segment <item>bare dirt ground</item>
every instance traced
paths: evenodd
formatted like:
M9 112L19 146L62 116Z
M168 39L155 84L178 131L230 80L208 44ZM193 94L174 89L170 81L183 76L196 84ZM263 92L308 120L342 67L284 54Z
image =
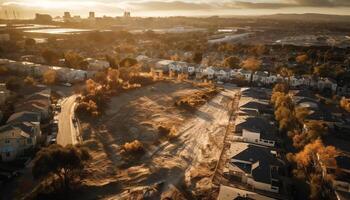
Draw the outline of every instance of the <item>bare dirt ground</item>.
M92 149L93 160L88 168L89 175L83 184L87 186L79 197L83 199L138 199L147 195L153 199L160 199L166 196L171 196L176 199L212 198L208 193L211 188L212 176L223 147L223 141L229 121L234 97L239 90L227 87L207 103L199 108L196 112L191 112L178 108L174 104L178 97L191 94L202 89L194 86L189 83L172 83L162 82L122 94L112 100L107 115L93 126L84 124L85 128L84 140L86 140L85 145ZM126 162L120 154L121 145L135 139L139 140L145 144L146 153L133 162ZM157 129L159 125L176 126L178 138L170 141L160 139Z

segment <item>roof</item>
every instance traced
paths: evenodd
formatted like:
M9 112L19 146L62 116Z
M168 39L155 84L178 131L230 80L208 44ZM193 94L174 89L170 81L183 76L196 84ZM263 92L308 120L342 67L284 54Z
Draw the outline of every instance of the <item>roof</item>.
M341 169L343 169L350 170L350 158L349 156L341 155L339 156L338 156L334 159L336 159L337 167Z
M236 154L232 155L231 159L239 160L237 161L230 162L233 166L234 165L246 173L250 173L255 181L264 183L271 184L271 176L278 176L278 172L276 175L276 171L273 171L272 168L274 166L281 166L284 164L272 153L274 149L263 146L245 143L245 145L240 145L236 151L235 150ZM250 164L245 164L238 162L239 161L243 161L246 163L252 163ZM234 144L230 146L235 146L235 142Z
M249 101L240 101L240 106L239 106L242 110L242 108L249 109L256 109L263 112L265 111L265 112L269 110L271 110L271 108L267 102L256 100L253 100Z
M238 199L247 200L273 200L273 198L269 198L269 197L258 194L254 192L249 191L236 188L222 185L220 185L219 196L218 194L217 200L240 200Z
M26 111L21 111L23 112L18 112L11 115L7 121L7 123L24 122L40 122L40 115L37 113Z
M243 117L241 116L237 118L236 122L236 126L242 129L242 130L245 129L250 131L254 131L258 130L261 134L262 138L273 137L276 132L276 128L274 126L272 120L271 122L261 117Z
M31 136L35 136L35 129L33 124L29 122L18 122L20 123L15 123L11 124L12 126L20 129L26 133Z
M242 97L250 97L256 99L264 99L269 100L269 97L268 93L270 93L266 90L261 88L241 88L241 91Z
M11 124L6 124L8 125L1 126L0 129L0 134L7 133L5 132L12 131L16 131L18 132L20 136L27 138L28 138L31 136L20 129L20 128L12 126Z

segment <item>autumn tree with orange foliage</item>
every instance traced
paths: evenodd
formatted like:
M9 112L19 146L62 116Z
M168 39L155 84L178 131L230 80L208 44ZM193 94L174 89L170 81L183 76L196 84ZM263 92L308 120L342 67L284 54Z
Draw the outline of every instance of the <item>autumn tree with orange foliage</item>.
M296 177L300 179L310 179L310 199L317 199L321 188L323 184L327 181L331 181L331 179L324 180L322 176L322 167L336 167L336 162L335 158L339 153L334 146L324 146L320 138L308 144L303 148L303 150L299 152L294 155L290 153L287 156L288 160L296 164L296 169L292 171Z
M306 63L308 59L309 59L307 54L303 54L298 56L297 56L295 60L299 63L304 64Z
M243 69L245 69L251 71L250 82L251 84L253 80L254 73L260 69L261 67L261 60L260 60L256 58L252 57L247 59L243 61L242 61L241 65Z
M344 97L342 97L340 101L340 106L345 110L348 112L350 112L350 99L348 99Z
M46 70L48 71L44 72L43 77L43 82L46 84L50 84L48 85L54 84L57 80L57 72L54 70Z

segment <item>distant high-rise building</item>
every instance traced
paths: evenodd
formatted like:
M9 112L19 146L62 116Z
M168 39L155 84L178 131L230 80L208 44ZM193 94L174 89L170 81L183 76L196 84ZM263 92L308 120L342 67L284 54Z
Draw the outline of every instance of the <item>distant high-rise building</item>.
M48 22L52 22L52 17L50 15L46 14L40 14L36 13L35 16L35 21L38 22L44 22L44 23Z
M70 12L64 12L64 16L63 17L64 19L68 19L71 18Z
M130 17L131 15L132 14L128 11L125 11L124 13L124 17Z
M95 18L95 12L89 12L89 18Z

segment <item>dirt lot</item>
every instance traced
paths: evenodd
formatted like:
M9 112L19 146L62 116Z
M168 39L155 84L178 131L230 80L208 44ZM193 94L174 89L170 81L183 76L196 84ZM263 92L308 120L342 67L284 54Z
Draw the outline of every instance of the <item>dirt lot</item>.
M195 112L190 112L175 106L175 102L179 97L192 94L204 88L195 87L189 83L172 83L162 82L122 94L112 99L107 115L93 126L84 125L86 129L84 136L86 144L92 151L93 160L89 167L89 175L85 182L86 188L79 198L84 199L131 199L136 199L146 193L156 199L161 197L175 195L177 199L189 199L207 196L211 186L211 178L223 145L223 140L229 120L232 101L237 91L233 88L227 88ZM145 144L145 153L132 162L126 161L120 154L121 145L135 139L139 140ZM164 125L176 128L178 137L174 140L165 140L160 137L157 130L159 125Z

